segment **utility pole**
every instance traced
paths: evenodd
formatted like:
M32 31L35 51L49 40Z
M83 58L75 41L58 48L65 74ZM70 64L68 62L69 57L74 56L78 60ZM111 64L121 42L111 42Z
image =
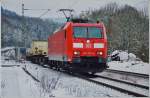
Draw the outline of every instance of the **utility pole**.
M24 17L24 4L22 4L22 17Z
M23 37L22 35L24 47L27 47L26 41L27 39L26 40L27 36L26 32L27 34L26 29L26 24L24 14L24 9L25 11L24 6L24 4L22 4L22 29Z

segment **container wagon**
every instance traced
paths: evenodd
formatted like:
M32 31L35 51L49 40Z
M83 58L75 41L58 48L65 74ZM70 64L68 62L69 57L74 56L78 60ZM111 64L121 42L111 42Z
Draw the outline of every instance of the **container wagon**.
M31 46L31 47L28 52L27 55L27 59L33 62L34 63L41 64L45 64L46 63L48 59L47 54L48 56L48 44L47 40L33 40Z

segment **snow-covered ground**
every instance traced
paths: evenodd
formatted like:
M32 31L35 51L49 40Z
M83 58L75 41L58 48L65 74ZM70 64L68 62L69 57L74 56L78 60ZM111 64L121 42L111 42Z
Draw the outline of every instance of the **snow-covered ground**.
M15 66L20 65L25 65L25 63L16 62L15 60L8 60L10 61L1 60L1 65L4 66L13 66L17 65Z
M39 86L39 83L36 82L29 76L23 71L21 67L17 67L17 66L15 67L2 67L0 68L1 72L1 94L1 98L41 98L39 97L43 98L42 93L40 90L41 90Z
M6 48L1 48L1 51L4 51L14 49L16 47L4 47Z
M125 81L137 84L141 84L147 86L149 86L149 79L145 78L141 79L141 78L128 75L124 74L126 75L115 73L111 73L110 71L110 73L106 71L99 73L95 73L98 75L99 75L111 78Z
M129 62L123 61L124 62L116 61L112 61L108 63L109 69L113 69L118 70L125 71L138 73L149 74L149 70L150 66L148 63L145 63L141 61L127 61Z
M29 63L31 62L20 63L16 63L17 65L19 64L21 66L14 66L15 62L16 61L3 61L2 65L4 66L0 68L0 69L2 77L1 78L1 93L0 97L3 98L40 98L59 97L69 97L67 98L74 97L87 97L91 98L96 97L107 97L111 96L115 97L122 96L130 96L126 94L124 94L106 87L97 85L78 78L67 75L60 72L55 71L51 69L41 67L41 66L34 64ZM22 68L26 68L27 71L31 73L34 77L40 81L41 82L38 82L31 78ZM7 64L9 64L9 67L6 65ZM11 66L12 64L12 68Z
M150 66L149 68L150 64L149 63L145 63L139 58L134 54L133 53L129 53L125 51L120 50L116 50L112 52L109 58L109 60L111 59L112 61L108 63L109 69L113 69L117 70L126 71L138 73L149 74L149 70Z
M73 77L51 69L45 68L41 66L34 64L31 63L27 61L22 62L17 62L13 60L4 60L2 57L1 62L0 72L1 78L1 87L0 98L39 98L60 97L69 97L67 98L74 97L90 97L88 98L97 97L111 97L109 96L116 97L128 97L130 96L117 91L106 87L97 85L78 78L77 77ZM133 72L140 73L149 74L149 64L141 61L137 61L131 60L129 61L112 61L108 63L110 69L120 70ZM41 82L39 82L35 81L32 77L27 74L22 68L24 68L30 73L37 79ZM144 83L146 86L147 82L141 81L137 83ZM20 65L18 66L15 65Z
M130 96L125 94L124 94L106 87L97 85L78 78L77 77L73 77L69 75L63 74L62 72L58 72L51 69L44 68L40 66L36 65L33 66L33 65L28 64L26 67L29 72L41 81L42 88L44 88L45 93L51 94L56 97L89 97L91 98L96 97L107 97L111 96L115 97L122 96Z

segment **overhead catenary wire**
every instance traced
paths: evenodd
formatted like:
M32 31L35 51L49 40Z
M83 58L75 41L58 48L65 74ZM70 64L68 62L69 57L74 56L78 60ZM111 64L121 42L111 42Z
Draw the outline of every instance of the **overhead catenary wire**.
M27 8L29 9L25 8L24 10L32 10L36 11L43 10L51 10L49 9L35 9Z
M46 11L42 14L38 17L40 18L45 15L50 11L50 9L46 9L48 10Z
M36 18L40 18L46 14L51 10L49 9L38 9L26 8L24 7L24 3L22 3L22 25L23 23L22 27L22 31L24 35L24 47L27 47L27 42L26 41L28 38L28 34L26 33L29 33L25 30L27 29L26 23L24 19L25 19L24 15L25 11L42 11L47 10L38 17Z
M48 13L51 9L33 9L29 8L31 9L24 8L23 10L30 11L28 10L32 11L36 11L43 10L47 10L45 12L41 14L38 18L40 18Z

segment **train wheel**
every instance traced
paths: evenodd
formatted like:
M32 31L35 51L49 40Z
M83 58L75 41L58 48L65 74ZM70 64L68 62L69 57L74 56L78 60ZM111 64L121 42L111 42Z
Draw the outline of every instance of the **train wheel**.
M48 64L51 69L52 67L52 61L48 61Z
M97 72L91 72L92 76L93 75Z
M57 66L56 70L59 71L60 71L60 63L58 61L56 62Z
M43 58L41 58L39 59L39 63L42 67L44 65L44 61Z
M57 66L58 69L56 70L60 71L61 63L60 62L57 63L58 65L57 64L58 68Z
M37 64L37 60L34 56L34 63Z
M93 75L97 72L88 72L88 74Z

